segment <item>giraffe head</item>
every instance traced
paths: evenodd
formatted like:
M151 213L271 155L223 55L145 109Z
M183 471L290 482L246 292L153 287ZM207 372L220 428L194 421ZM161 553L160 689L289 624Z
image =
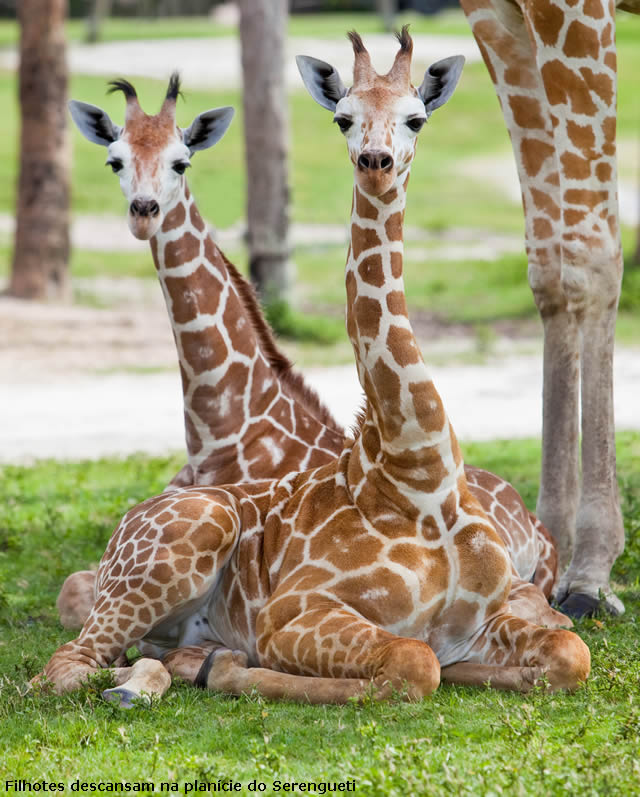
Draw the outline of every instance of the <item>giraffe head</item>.
M163 104L159 113L153 116L148 115L141 109L135 89L128 81L120 79L110 82L110 92L122 91L126 99L125 123L123 127L114 124L105 111L93 105L72 100L69 105L72 118L83 135L90 141L107 147L108 155L106 164L118 175L122 190L128 202L128 223L134 237L145 240L151 238L159 229L166 213L176 202L184 190L184 173L194 152L211 147L225 134L235 111L229 106L206 111L198 116L186 130L178 127L175 120L176 101L180 90L179 76L175 73L171 76Z
M306 56L298 56L296 60L303 80L312 97L322 106L334 112L334 119L347 139L349 154L355 168L355 179L360 188L369 195L380 196L388 191L395 182L409 167L414 156L417 136L430 114L447 101L452 94L460 76L464 62L463 56L453 56L437 62L426 71L422 84L417 88L411 84L410 70L413 43L406 25L397 36L400 46L393 65L386 75L378 75L372 67L370 57L359 35L353 31L349 33L355 56L353 85L350 90L345 87L336 69L326 62Z

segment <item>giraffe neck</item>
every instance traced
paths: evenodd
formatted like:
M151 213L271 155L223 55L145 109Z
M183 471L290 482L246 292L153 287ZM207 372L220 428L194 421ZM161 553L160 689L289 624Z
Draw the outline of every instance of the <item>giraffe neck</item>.
M462 474L462 457L442 403L424 362L408 317L402 272L403 264L403 222L408 176L405 172L391 190L380 198L365 195L356 184L354 191L351 225L351 243L346 268L347 302L347 328L355 353L359 378L367 398L367 409L359 442L366 460L384 464L384 469L406 484L432 479L436 468L439 475L436 484L438 489L450 489Z
M161 229L150 241L154 260L165 298L178 353L182 380L188 460L196 475L223 473L228 480L231 462L240 467L230 472L238 479L253 480L258 463L248 460L248 449L260 436L275 460L283 454L276 438L287 425L287 414L293 415L292 401L300 400L309 416L309 431L319 436L314 426L336 425L314 395L305 389L301 379L290 371L290 362L279 351L263 319L251 288L217 247L200 215L185 181L183 193L167 213ZM265 420L275 422L268 428L258 425ZM268 447L270 435L275 443Z

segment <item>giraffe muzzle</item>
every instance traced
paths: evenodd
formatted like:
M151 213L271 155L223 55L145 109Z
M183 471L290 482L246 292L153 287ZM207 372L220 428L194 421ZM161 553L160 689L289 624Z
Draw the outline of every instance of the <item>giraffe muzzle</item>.
M145 217L149 216L154 217L158 216L160 209L159 205L155 200L141 199L136 199L131 202L130 209L130 213L134 216Z
M380 150L369 150L361 153L357 162L359 169L366 171L377 171L388 172L394 167L394 160L390 153Z

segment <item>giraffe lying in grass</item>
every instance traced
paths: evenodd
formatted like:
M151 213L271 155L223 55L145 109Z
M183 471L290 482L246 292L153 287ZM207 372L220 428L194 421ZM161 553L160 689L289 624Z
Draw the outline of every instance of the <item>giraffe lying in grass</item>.
M526 616L553 611L517 591L537 587L517 583L506 547L468 487L460 449L415 340L407 315L402 278L402 233L407 184L417 136L427 117L453 94L463 61L455 57L433 64L418 90L409 81L412 41L404 29L395 63L387 75L376 75L360 37L351 33L355 54L354 85L348 93L333 67L313 59L300 59L301 72L313 97L331 110L346 135L355 175L350 248L346 266L347 325L367 403L355 438L347 441L338 458L322 467L268 481L220 487L185 487L151 498L128 512L115 531L99 567L97 599L79 637L58 649L42 673L60 693L76 687L99 668L109 666L133 643L160 658L171 673L235 695L255 690L266 697L340 703L365 694L373 683L380 698L400 689L411 699L429 695L442 679L525 691L544 676L552 689L574 689L589 676L590 651L574 632L531 623ZM131 668L115 668L116 686L105 695L126 705L142 691L162 693L170 681L161 662L143 658Z
M91 141L109 148L108 164L118 176L128 204L128 223L136 238L148 238L173 330L181 370L188 462L169 487L247 482L276 477L333 461L343 448L344 432L279 349L263 317L253 290L217 247L188 188L185 173L193 153L213 146L224 134L233 117L230 107L200 113L188 129L180 132L175 123L175 107L180 85L176 74L171 78L161 111L155 117L143 113L134 87L124 79L112 82L111 91L122 91L126 99L125 125L120 129L99 107L75 101L70 104L72 115L81 132ZM471 490L488 514L508 548L517 576L527 582L533 580L549 598L556 578L556 554L550 535L527 509L512 486L487 470L466 466L466 475ZM95 600L95 571L84 570L67 577L57 601L61 622L67 628L81 628Z

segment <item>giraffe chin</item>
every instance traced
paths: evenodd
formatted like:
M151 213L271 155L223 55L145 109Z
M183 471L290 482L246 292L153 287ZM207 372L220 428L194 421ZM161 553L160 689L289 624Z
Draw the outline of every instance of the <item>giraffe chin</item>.
M380 197L389 191L395 183L397 176L395 168L384 172L379 171L375 172L369 170L365 171L357 168L356 170L355 177L358 187L366 194L373 197Z
M154 236L159 230L165 217L161 212L154 216L135 216L131 214L128 215L128 226L134 237L140 240L148 240Z

